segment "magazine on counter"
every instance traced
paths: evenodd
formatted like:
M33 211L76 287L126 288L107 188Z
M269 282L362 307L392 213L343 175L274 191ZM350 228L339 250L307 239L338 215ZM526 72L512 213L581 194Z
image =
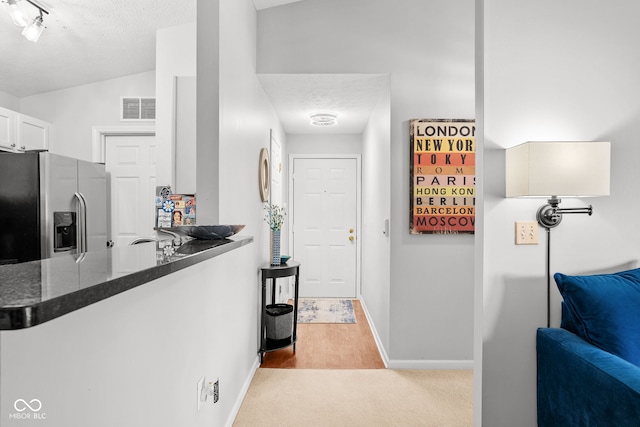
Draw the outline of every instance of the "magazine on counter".
M196 225L196 202L195 195L191 194L170 194L168 197L156 196L155 200L156 218L156 227L160 228L164 228L187 225Z

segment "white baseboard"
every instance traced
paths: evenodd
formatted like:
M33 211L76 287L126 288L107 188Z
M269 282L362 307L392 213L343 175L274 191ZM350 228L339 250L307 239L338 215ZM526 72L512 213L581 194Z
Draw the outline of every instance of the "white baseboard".
M366 318L373 335L375 341L379 352L384 364L388 369L389 365L389 359L376 329L369 312L363 299L360 296L359 300L364 312Z
M393 369L405 369L428 370L472 370L474 366L473 360L390 360L388 364L388 368Z
M227 427L232 427L245 397L247 393L253 378L257 370L260 366L260 359L258 355L246 379L233 407L225 425Z
M469 370L473 369L474 364L473 360L390 360L384 348L366 305L365 301L360 296L359 300L363 309L373 335L380 354L386 367L392 369L407 369L430 370Z

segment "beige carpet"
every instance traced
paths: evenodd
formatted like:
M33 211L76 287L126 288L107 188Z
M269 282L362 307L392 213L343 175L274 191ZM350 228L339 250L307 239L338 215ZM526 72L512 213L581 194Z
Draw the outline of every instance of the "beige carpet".
M367 369L359 370L267 369L260 368L256 373L234 423L234 427L265 426L290 427L387 427L472 427L472 371L461 371Z

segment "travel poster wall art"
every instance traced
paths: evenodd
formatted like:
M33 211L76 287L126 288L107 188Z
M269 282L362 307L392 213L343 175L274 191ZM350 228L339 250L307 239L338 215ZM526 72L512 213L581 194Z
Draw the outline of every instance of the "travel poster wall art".
M411 179L410 234L442 234L475 233L475 155L476 151L475 120L459 119L415 119L410 121L411 165L410 169Z

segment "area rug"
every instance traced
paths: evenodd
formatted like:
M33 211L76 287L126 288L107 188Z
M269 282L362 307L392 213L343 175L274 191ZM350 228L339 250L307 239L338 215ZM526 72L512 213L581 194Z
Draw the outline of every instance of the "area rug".
M298 323L356 323L353 305L351 300L345 299L305 299L299 299L298 310Z

